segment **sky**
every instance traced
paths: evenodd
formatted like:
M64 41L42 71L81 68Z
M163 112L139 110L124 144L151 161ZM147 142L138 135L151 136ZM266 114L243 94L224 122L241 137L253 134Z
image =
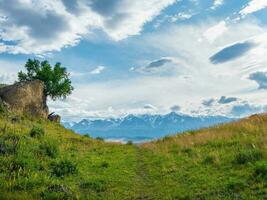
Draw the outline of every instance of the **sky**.
M17 77L17 72L24 69L24 65L28 58L35 58L41 60L47 60L52 64L59 62L68 69L74 88L73 94L63 100L49 101L50 110L60 114L65 121L73 121L85 118L97 118L118 117L130 114L163 114L173 112L195 115L209 115L244 116L254 113L267 111L267 0L134 0L41 0L0 0L0 83L13 83Z

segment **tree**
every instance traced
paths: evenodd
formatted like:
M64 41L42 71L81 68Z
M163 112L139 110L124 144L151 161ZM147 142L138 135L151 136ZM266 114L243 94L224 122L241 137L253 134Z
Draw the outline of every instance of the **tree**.
M69 78L69 74L64 66L63 68L60 63L56 63L54 67L51 67L51 66L48 61L39 62L41 61L35 59L34 60L30 59L29 59L28 60L25 65L27 72L25 73L21 71L18 74L18 78L20 82L26 81L39 80L43 81L44 85L44 93L46 97L50 97L54 100L61 98L65 98L72 93L73 89L74 89Z

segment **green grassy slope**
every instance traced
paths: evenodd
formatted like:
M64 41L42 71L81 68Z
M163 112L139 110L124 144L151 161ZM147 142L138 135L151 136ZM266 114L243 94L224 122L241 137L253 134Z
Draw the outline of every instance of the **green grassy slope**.
M172 137L166 137L161 140L139 146L108 143L75 134L59 125L47 121L23 119L12 119L12 116L0 116L0 199L112 199L216 199L263 199L267 198L267 116L263 115L257 115L241 121L198 131L190 132Z

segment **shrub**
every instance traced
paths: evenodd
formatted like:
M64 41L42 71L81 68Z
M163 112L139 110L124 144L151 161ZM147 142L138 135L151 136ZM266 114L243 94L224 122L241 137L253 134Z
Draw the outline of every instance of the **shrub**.
M15 154L16 154L18 149L19 139L20 139L19 136L10 134L2 136L0 138L0 155Z
M96 137L96 140L103 141L104 141L104 138L100 137Z
M30 165L28 160L23 158L16 158L7 162L6 165L5 172L8 178L10 179L22 177L27 177L29 174L29 169L31 169L34 167ZM19 185L21 185L18 182L16 183Z
M8 168L9 172L18 172L19 170L23 170L25 169L25 165L26 165L25 161L24 161L20 159L16 160L14 160L10 162Z
M32 174L30 173L33 171L39 170L41 167L41 162L30 155L27 155L27 151L23 156L23 152L22 154L21 150L17 156L12 156L11 159L6 160L6 164L5 162L6 167L5 168L9 175L9 176L16 177L25 176L23 177L27 177Z
M163 143L164 142L171 141L172 140L172 136L168 135L162 138Z
M184 148L182 151L182 152L187 154L189 156L193 155L193 153L194 153L192 148Z
M43 128L38 126L34 126L31 130L30 132L30 136L33 137L39 137L37 138L42 137L43 137L45 133L44 129Z
M20 117L16 116L15 116L11 118L11 122L14 123L19 123L21 121Z
M66 199L77 199L74 196L72 191L67 187L63 185L55 184L53 185L48 186L46 190L41 193L42 200L43 199L51 200Z
M226 184L227 189L231 191L238 192L242 191L246 186L246 184L244 180L237 178L230 178L228 182Z
M185 132L190 135L195 135L197 132L193 130Z
M1 99L0 100L0 113L4 113L6 110L6 109Z
M267 162L257 162L255 165L254 173L257 177L261 177L267 179Z
M52 163L51 167L52 169L52 175L58 177L63 177L67 175L72 175L77 173L78 171L76 165L71 162L67 160L62 160L64 161L61 161L57 163Z
M91 138L92 137L88 134L84 134L86 135L82 135L87 138Z
M254 149L250 150L245 150L241 151L237 154L236 155L234 159L234 163L239 164L245 164L250 162L254 162L259 160L262 159L263 155L263 153L261 151Z
M47 141L45 142L41 144L40 143L39 149L41 154L42 153L44 155L48 156L52 158L56 158L59 152L59 150L57 144L54 144L56 143L49 141Z
M203 159L203 163L206 164L213 164L217 162L217 158L213 155L208 155Z
M127 145L133 145L133 142L131 141L127 141Z
M93 180L95 181L86 182L81 184L80 187L82 189L89 189L94 191L98 193L106 191L106 184L104 180Z
M101 163L101 167L104 168L108 168L109 167L109 163L105 161Z

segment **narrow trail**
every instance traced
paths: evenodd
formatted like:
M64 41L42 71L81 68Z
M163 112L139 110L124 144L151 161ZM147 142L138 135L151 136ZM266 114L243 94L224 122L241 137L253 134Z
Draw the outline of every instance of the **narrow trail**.
M149 177L148 177L144 161L144 153L142 152L142 148L139 146L137 146L136 149L136 159L137 163L136 172L137 177L136 177L138 185L138 192L137 199L135 200L152 200L152 198L148 196L148 191L150 187L149 181Z

